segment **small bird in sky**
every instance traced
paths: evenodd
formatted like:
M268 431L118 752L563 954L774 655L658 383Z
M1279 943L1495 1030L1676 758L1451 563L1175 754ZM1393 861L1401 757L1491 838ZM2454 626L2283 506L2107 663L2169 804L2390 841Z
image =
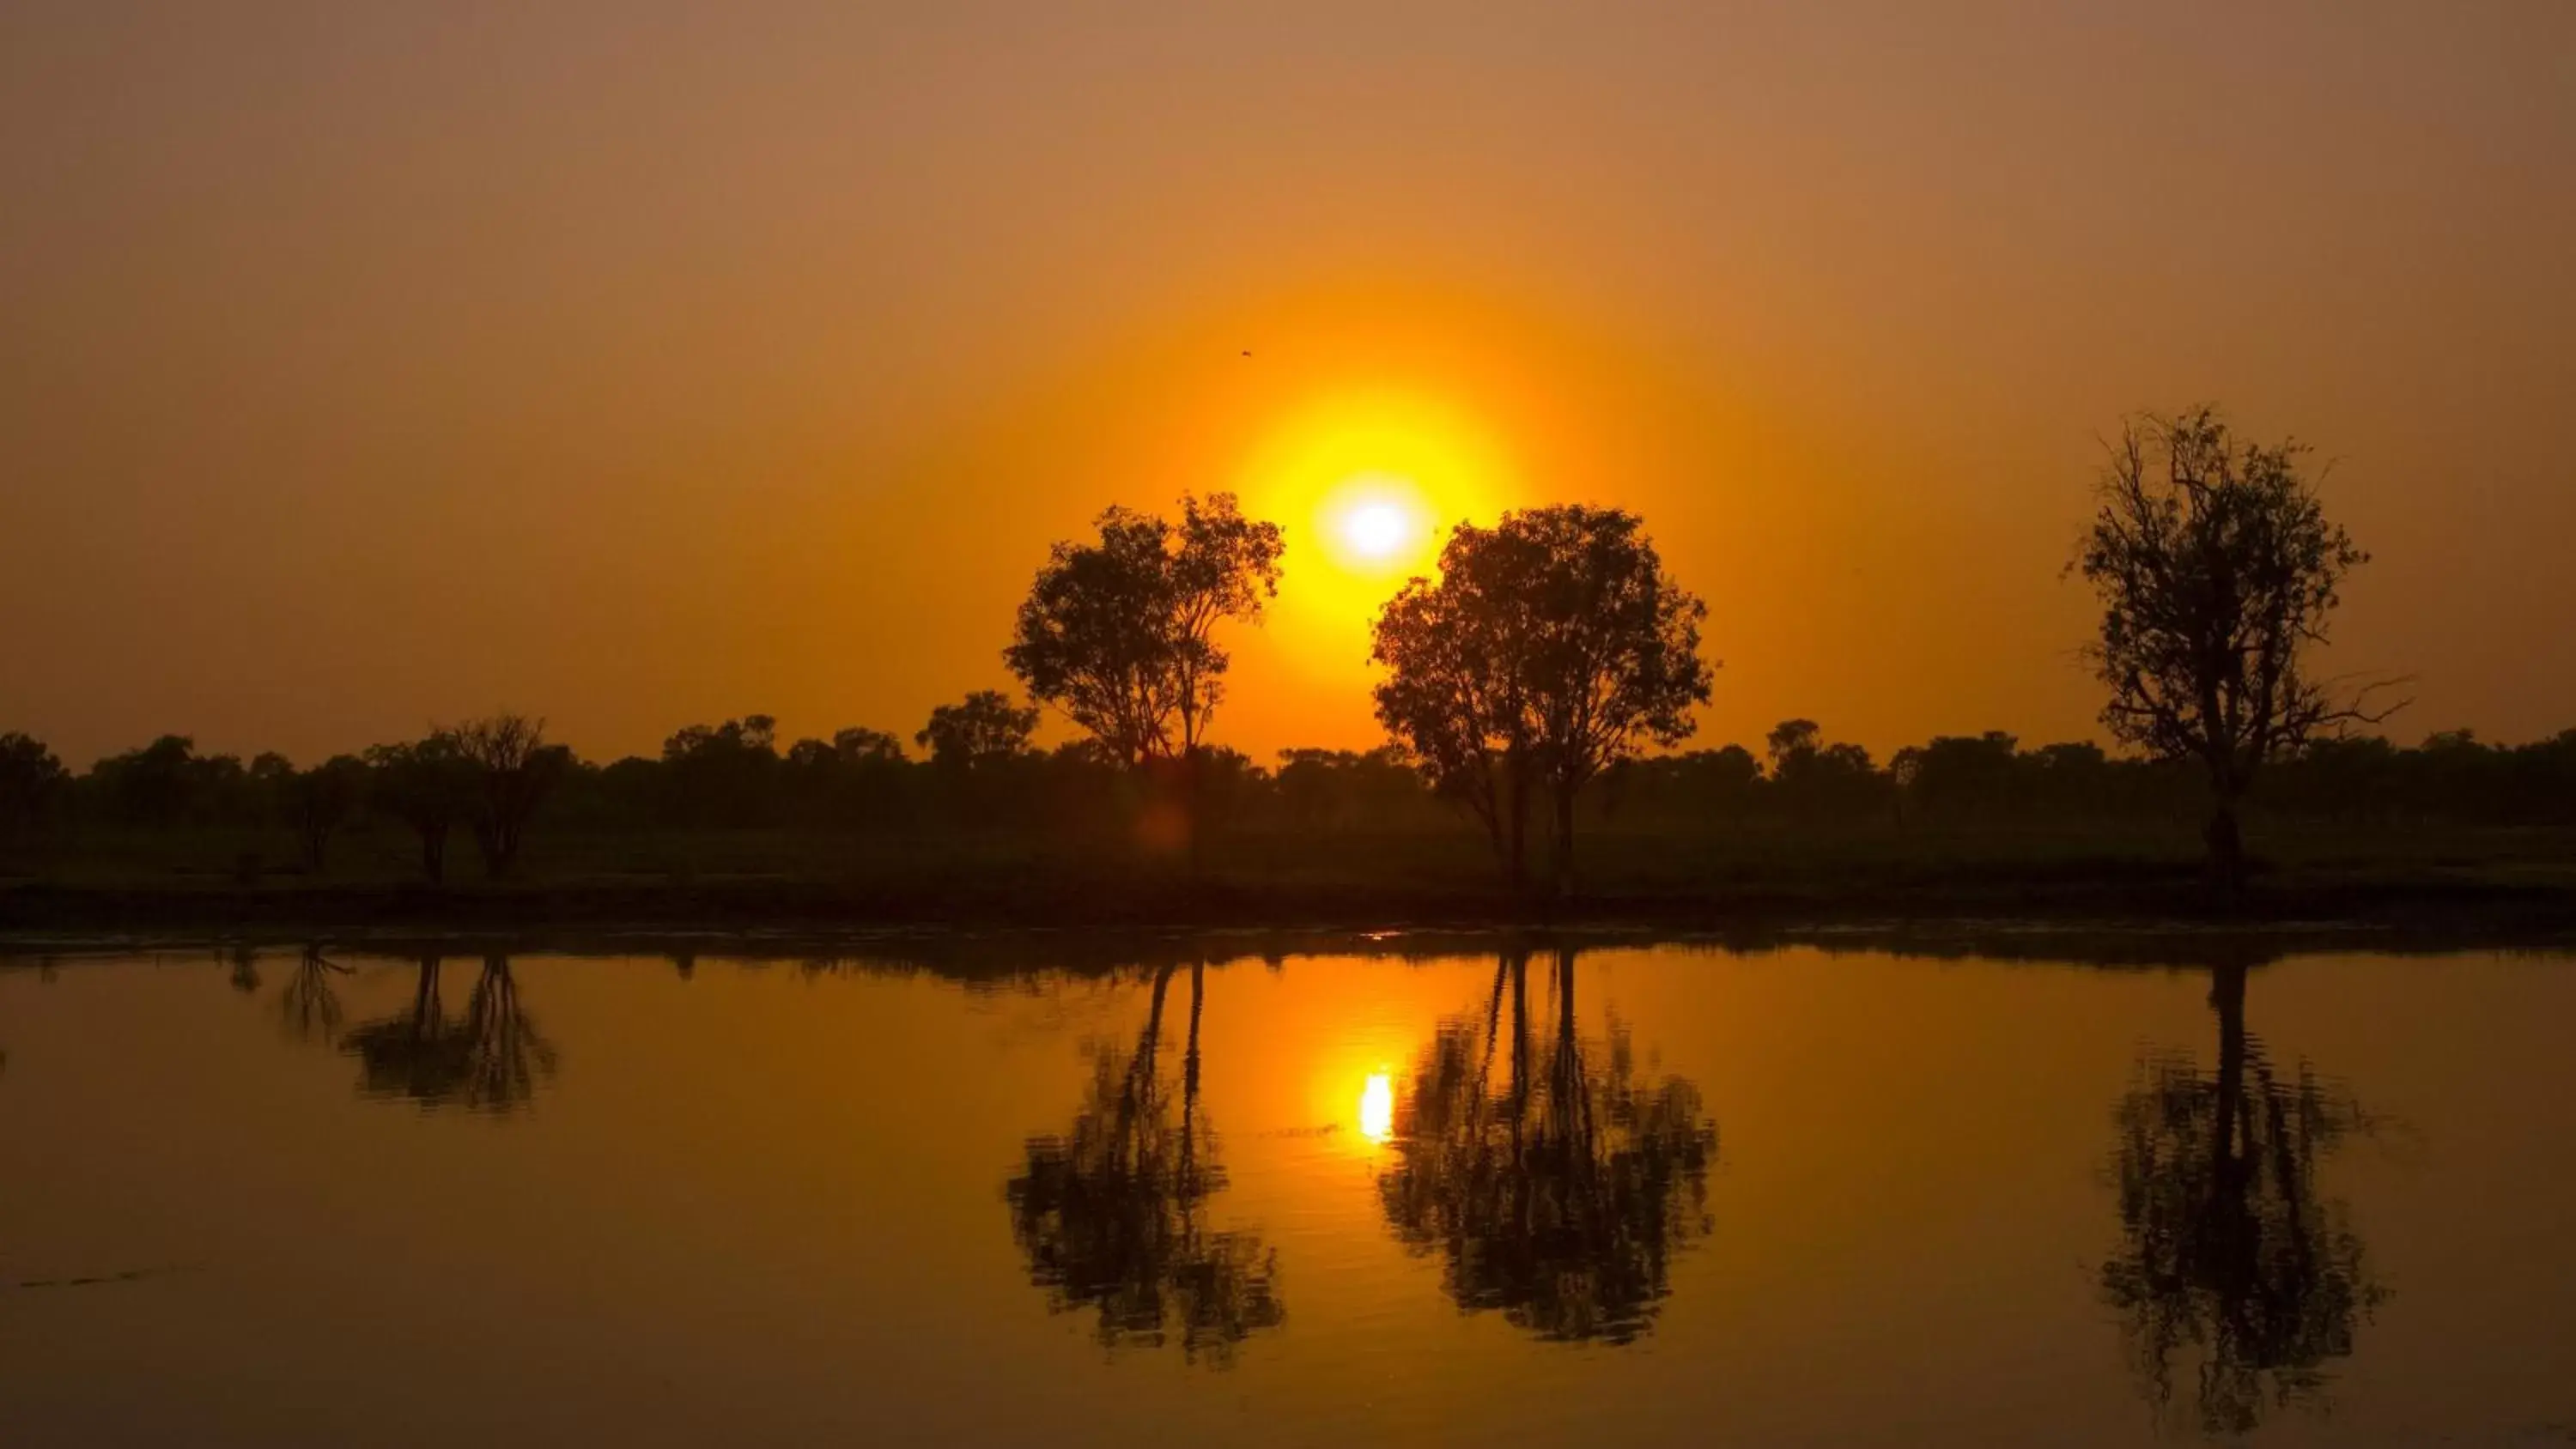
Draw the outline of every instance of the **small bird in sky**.
M1251 357L1253 355L1251 350L1246 349L1241 352L1241 356L1247 358Z

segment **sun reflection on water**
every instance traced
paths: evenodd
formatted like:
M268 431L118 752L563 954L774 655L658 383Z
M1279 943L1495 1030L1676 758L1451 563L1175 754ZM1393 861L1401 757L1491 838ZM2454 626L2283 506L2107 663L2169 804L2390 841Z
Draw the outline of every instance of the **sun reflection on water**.
M1391 1077L1387 1073L1379 1072L1368 1075L1359 1101L1358 1130L1361 1136L1373 1144L1385 1144L1393 1135L1394 1104Z

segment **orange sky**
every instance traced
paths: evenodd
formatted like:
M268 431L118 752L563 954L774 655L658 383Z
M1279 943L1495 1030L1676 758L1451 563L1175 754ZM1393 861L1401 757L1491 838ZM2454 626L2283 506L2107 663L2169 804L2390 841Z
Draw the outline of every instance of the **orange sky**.
M2251 430L2307 436L2336 458L2329 503L2378 558L2350 588L2335 665L2418 674L2403 737L2462 722L2505 739L2576 725L2576 574L2560 562L2576 509L2558 423L2576 364L2576 10L2556 3L2086 6L1309 4L1256 20L1229 6L439 6L38 4L0 14L0 605L11 622L0 725L40 733L76 763L166 731L309 758L499 706L545 714L586 755L649 751L678 724L766 710L793 736L861 722L911 733L933 703L997 683L1013 604L1048 546L1111 501L1162 508L1185 488L1307 498L1348 453L1314 439L1363 416L1401 467L1453 468L1443 503L1584 499L1639 508L1679 577L1706 596L1719 675L1705 740L1749 739L1793 712L1881 750L1934 733L2006 727L2032 741L2089 734L2095 693L2071 658L2090 613L2059 571L2084 514L2097 434L2127 410L2219 399ZM1265 634L1241 637L1224 740L1261 754L1290 743L1369 745L1362 589L1290 515L1289 597Z

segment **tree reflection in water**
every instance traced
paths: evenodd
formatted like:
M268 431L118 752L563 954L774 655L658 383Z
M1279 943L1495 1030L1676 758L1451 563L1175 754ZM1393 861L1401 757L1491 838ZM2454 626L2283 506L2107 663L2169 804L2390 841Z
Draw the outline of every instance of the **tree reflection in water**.
M291 1041L322 1043L337 1037L345 1016L332 977L351 974L350 968L326 959L318 946L305 947L295 971L279 993L280 1026Z
M433 955L422 957L411 1007L405 1012L358 1026L343 1039L342 1048L360 1057L362 1093L407 1098L428 1106L456 1103L475 1110L504 1113L525 1105L557 1070L557 1054L521 1006L516 978L507 956L487 955L460 1019L449 1019L441 1002L442 959Z
M2205 1076L2187 1053L2151 1052L2139 1058L2133 1084L2114 1111L2119 1139L2110 1177L2118 1192L2123 1242L2099 1275L2104 1300L2123 1315L2123 1337L2144 1394L2165 1414L2174 1400L2173 1360L2191 1350L2201 1359L2194 1402L2198 1428L2212 1434L2249 1432L2268 1408L2318 1400L2326 1381L2325 1363L2352 1353L2356 1328L2387 1295L2369 1273L2345 1203L2318 1197L2317 1165L2350 1134L2370 1132L2373 1123L2343 1087L2317 1079L2303 1062L2294 1080L2281 1080L2245 1023L2246 966L2217 967L2209 999L2219 1018L2218 1071Z
M256 994L262 984L262 978L258 970L256 952L251 946L234 946L229 953L229 983L233 989L246 995Z
M1693 1084L1677 1077L1641 1083L1628 1033L1613 1020L1604 1044L1585 1043L1577 1028L1575 955L1569 950L1556 954L1556 1027L1538 1065L1525 952L1504 957L1483 1022L1445 1022L1421 1055L1395 1111L1394 1164L1378 1182L1384 1211L1398 1238L1415 1253L1442 1255L1445 1289L1464 1311L1500 1309L1507 1321L1549 1340L1628 1343L1647 1331L1667 1291L1670 1259L1709 1230L1704 1177L1716 1153L1716 1131Z
M1227 1185L1215 1133L1198 1108L1204 965L1190 966L1190 1005L1177 1111L1166 1083L1161 1050L1166 1003L1176 967L1161 967L1153 979L1146 1022L1132 1050L1097 1049L1083 1104L1067 1132L1029 1140L1022 1171L1005 1185L1016 1240L1028 1259L1033 1283L1047 1290L1051 1311L1096 1311L1098 1340L1106 1347L1178 1343L1189 1362L1228 1366L1243 1339L1285 1321L1276 1286L1276 1255L1254 1233L1208 1229L1207 1201Z

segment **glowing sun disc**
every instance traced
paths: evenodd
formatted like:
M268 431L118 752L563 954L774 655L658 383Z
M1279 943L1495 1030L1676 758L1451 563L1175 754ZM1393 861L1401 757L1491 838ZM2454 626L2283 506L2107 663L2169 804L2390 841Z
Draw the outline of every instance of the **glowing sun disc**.
M1363 504L1352 510L1343 521L1342 528L1347 543L1357 554L1374 559L1389 558L1404 548L1413 529L1412 521L1401 507L1391 502L1378 501Z

